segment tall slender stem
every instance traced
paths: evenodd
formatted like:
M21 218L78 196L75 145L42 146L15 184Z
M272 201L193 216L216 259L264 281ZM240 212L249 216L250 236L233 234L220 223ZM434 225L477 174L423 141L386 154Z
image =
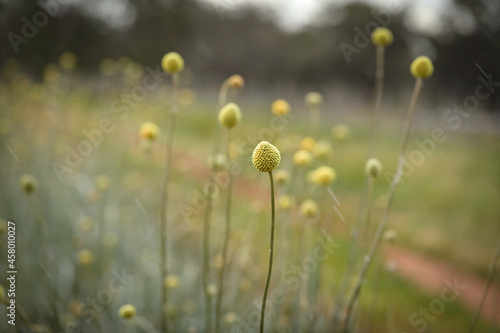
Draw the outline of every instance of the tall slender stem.
M373 156L374 137L379 115L383 92L384 82L384 56L385 46L376 46L376 68L375 75L374 100L373 107L371 115L369 136L368 151L368 159L372 158Z
M227 256L229 245L231 226L232 193L233 182L233 178L231 173L228 168L228 187L226 200L225 221L225 230L222 253L222 265L219 272L218 281L218 290L216 302L216 311L215 328L215 332L220 332L220 323L222 307L222 301L223 289L224 275L227 262ZM229 154L230 132L230 128L227 131L227 157L229 162Z
M412 97L411 99L401 147L396 174L391 183L388 195L388 201L380 221L378 228L371 245L369 252L365 258L354 289L349 299L347 307L344 328L345 333L349 332L352 313L353 308L360 293L362 286L364 280L376 251L379 245L386 226L393 200L396 189L398 184L402 178L407 146L409 138L418 96L422 86L422 81L419 77L416 81Z
M168 258L167 247L167 241L168 241L166 233L168 221L167 216L169 187L171 172L172 160L173 140L175 132L175 127L177 112L178 112L177 105L178 74L173 74L172 78L173 84L173 95L170 116L169 126L167 132L166 157L166 166L162 186L162 195L160 211L160 249L161 271L161 288L162 292L161 301L161 324L162 332L167 332L168 330L167 318L163 307L166 306L168 297L168 290L164 282L168 272L168 267L167 262Z
M370 221L372 205L372 201L374 181L375 180L373 176L369 175L368 178L368 189L365 215L363 223L364 222L363 226L361 230L360 239L360 245L363 251L366 251L368 248L369 237L370 233L369 231L370 225Z
M468 330L468 333L472 333L473 332L478 319L483 307L492 282L495 275L496 270L496 266L500 258L500 245L497 249L496 253L491 263L489 268L489 272L487 282L481 298L480 304L478 306L471 321L471 323Z
M210 257L210 237L211 221L213 206L212 193L206 193L207 201L207 207L205 211L203 225L203 238L202 242L203 256L203 275L202 273L203 290L205 305L205 332L212 333L212 300L211 295L207 292L210 278L210 269L209 265ZM218 108L222 107L227 102L228 80L226 79L221 86L218 99ZM212 154L212 158L215 158L216 154L219 153L220 147L221 128L216 121L216 130ZM209 180L214 178L215 170L215 165L213 162L210 168Z
M271 222L270 248L269 253L270 253L269 260L269 265L265 287L263 296L262 301L260 321L260 333L264 333L264 324L266 303L267 297L271 276L273 263L274 241L275 217L275 199L273 174L271 170L269 173L271 188L271 211L272 215Z

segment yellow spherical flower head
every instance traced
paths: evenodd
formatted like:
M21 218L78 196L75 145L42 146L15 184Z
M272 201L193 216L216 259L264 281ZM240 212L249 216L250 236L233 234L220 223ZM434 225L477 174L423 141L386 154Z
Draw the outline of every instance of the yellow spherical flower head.
M105 175L99 175L94 178L94 183L97 188L101 190L105 190L109 188L111 184L111 180L109 176Z
M241 120L241 111L239 107L239 106L234 103L229 103L224 106L223 106L219 112L218 116L218 120L220 124L228 128L231 128L237 125Z
M235 74L228 78L227 81L228 86L234 89L239 90L243 88L245 83L243 77L239 75Z
M327 158L330 154L332 150L331 144L328 142L324 141L320 141L315 144L313 148L313 152L314 156L318 158L323 159Z
M305 95L305 104L311 107L319 107L323 102L323 97L320 93L316 92L310 92Z
M102 242L106 247L111 248L115 247L118 243L119 242L119 238L117 234L113 232L108 232L102 235Z
M300 209L302 215L307 218L311 219L317 217L319 213L319 208L316 202L312 200L306 200L301 204Z
M180 283L180 278L176 275L167 275L164 280L164 285L165 283L166 288L170 289L174 289L178 287Z
M147 122L143 124L142 124L139 131L140 135L140 137L146 140L151 141L155 140L159 135L160 131L159 127L155 124L151 122Z
M71 52L67 51L69 52L65 52L60 56L59 61L60 66L66 70L71 70L75 68L77 63L77 58L75 54Z
M383 168L381 162L377 159L375 158L371 158L366 162L365 167L365 173L368 177L369 176L376 178L378 177L382 174Z
M305 150L300 150L296 152L293 157L294 164L298 166L303 167L310 165L312 161L312 154Z
M115 60L107 58L104 58L99 64L99 70L101 74L105 76L109 76L113 75L116 71L116 64Z
M349 126L345 124L338 124L332 128L332 135L336 141L344 141L348 139L351 135L351 130Z
M176 52L169 52L162 58L161 65L164 71L170 74L173 74L181 72L184 68L184 61L182 57Z
M290 105L286 100L282 99L278 99L273 102L271 106L271 111L277 116L283 116L289 113L291 108L290 109Z
M299 149L304 150L311 151L315 145L316 142L314 138L310 137L306 137L302 139L299 144Z
M93 227L94 226L94 222L91 218L87 217L82 217L78 222L78 227L82 232L86 232L90 231Z
M282 195L278 200L278 207L282 210L287 210L291 208L294 204L295 203L295 199L291 196L287 195Z
M434 69L432 61L427 57L425 56L418 56L412 63L410 69L411 74L416 78L419 78L424 79L430 77L433 73Z
M388 29L384 27L377 27L373 32L371 36L372 43L377 46L381 46L384 47L392 44L393 40L393 36L392 32Z
M273 145L266 141L261 141L256 147L253 152L252 157L252 161L254 166L258 171L265 172L270 172L276 168L279 164L281 160L281 156L279 150Z
M129 319L133 318L136 314L136 309L133 305L129 304L127 304L122 306L121 306L118 311L119 316L125 319Z
M238 317L236 313L232 312L228 312L224 314L224 320L227 324L231 324L235 322Z
M20 185L22 190L28 194L34 193L36 190L38 186L38 182L37 181L32 175L28 174L25 174L21 176L20 181Z
M289 182L289 174L287 170L277 170L275 173L275 179L277 184L279 185L283 185Z
M217 294L218 290L217 286L214 284L210 284L207 286L206 293L211 296L215 296Z
M78 252L77 257L78 263L81 265L90 265L93 261L93 255L91 251L87 249L83 249Z
M314 171L312 178L312 180L315 184L323 186L327 186L335 181L337 177L336 173L334 169L328 166L321 166Z
M221 170L225 168L227 163L227 159L226 155L219 153L218 153L214 155L210 155L207 160L208 165L210 169L217 170Z
M383 239L385 242L392 243L396 242L398 238L398 234L397 231L390 229L388 230L386 230L383 235Z

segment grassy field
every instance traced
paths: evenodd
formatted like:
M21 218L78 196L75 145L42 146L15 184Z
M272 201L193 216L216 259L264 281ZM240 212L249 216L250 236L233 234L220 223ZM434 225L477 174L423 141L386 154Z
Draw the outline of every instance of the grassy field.
M152 332L159 329L161 276L158 257L159 243L158 229L162 178L165 167L165 145L171 89L164 86L132 106L117 108L115 102L123 94L132 92L134 85L116 88L108 79L89 88L67 76L54 83L35 84L19 74L5 78L0 88L1 189L0 194L0 218L16 222L16 264L18 268L16 300L33 323L45 324L58 332L121 332L125 329ZM232 234L223 295L224 330L237 332L251 326L259 310L267 267L270 211L268 177L255 170L251 161L252 150L260 140L269 140L281 150L282 160L278 169L290 171L291 179L286 186L277 186L277 201L285 194L295 197L295 204L277 211L276 254L271 290L283 294L266 323L276 331L331 331L341 282L348 260L351 241L350 231L356 219L365 180L364 169L367 147L368 111L338 112L326 103L322 108L322 122L314 131L309 128L309 116L303 103L292 104L292 115L280 124L269 110L272 100L249 101L240 95L243 120L233 131L230 151L239 170L234 174ZM447 261L459 269L485 278L500 235L499 213L500 161L498 136L481 132L467 133L446 128L446 124L418 113L408 152L421 152L422 162L414 163L398 189L388 225L398 233L398 245ZM217 124L216 96L196 99L196 93L184 88L181 94L173 157L171 196L167 231L169 255L169 303L164 307L173 331L203 331L202 234L205 203L202 191L207 182L216 183L211 241L211 282L215 284L223 238L226 189L223 178L209 181L207 158L211 155ZM357 310L359 332L419 332L408 318L421 307L426 307L437 295L424 293L376 260L371 270ZM406 107L382 115L375 139L375 151L388 176L395 171ZM464 332L473 314L454 301L426 327L426 332ZM305 136L332 144L325 158L317 157L303 170L293 164L293 156ZM325 188L316 187L307 180L307 173L322 164L334 167L338 179L329 187L335 197ZM372 236L381 214L389 184L385 175L375 181L371 224ZM139 136L139 127L148 120L157 124L162 131L158 138L146 146ZM448 138L426 154L415 140L425 142L436 127L443 128ZM305 199L314 199L320 207L319 218L305 219L298 208ZM118 316L119 306L133 304L139 315L130 323ZM341 122L350 126L351 134L346 140L336 140L330 130ZM36 180L36 191L27 194L20 185L22 174L31 174ZM1 284L6 286L6 232L2 233ZM328 254L326 259L307 265L318 245ZM476 327L479 332L495 331L485 320ZM9 327L2 319L0 326L4 332ZM76 157L72 151L85 151Z

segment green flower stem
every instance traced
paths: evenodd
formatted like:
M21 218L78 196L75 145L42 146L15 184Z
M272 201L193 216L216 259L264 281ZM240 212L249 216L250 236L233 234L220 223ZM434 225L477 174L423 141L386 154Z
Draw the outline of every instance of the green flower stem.
M483 307L488 293L494 278L496 270L496 266L500 258L500 246L499 246L489 268L489 272L487 281L480 303L477 308L471 321L471 323L468 330L468 333L472 333L474 330L475 326Z
M210 240L211 220L213 207L212 193L206 193L207 203L207 207L205 211L203 225L203 238L202 242L203 256L203 271L202 276L204 300L205 304L205 332L209 333L212 332L212 297L207 292L210 276L210 269L209 265L210 257ZM228 80L225 80L222 85L219 92L218 105L219 110L227 101ZM217 121L216 123L216 130L212 155L215 156L218 152L219 154L220 146L221 129ZM215 172L215 166L214 164L210 166L210 171L209 180L214 178Z
M168 258L167 247L167 241L168 241L166 233L168 221L167 216L169 187L171 172L172 160L173 140L175 132L176 117L178 112L177 105L177 93L179 76L177 73L172 75L173 87L173 96L170 114L169 126L167 130L166 161L166 167L161 190L162 194L160 212L160 238L161 282L161 319L161 326L162 332L168 332L168 326L165 312L163 307L167 304L168 294L168 290L165 285L164 281L168 273L167 262Z
M371 115L369 136L368 151L368 159L372 158L373 156L374 137L379 115L383 92L384 82L384 56L385 46L376 46L376 67L375 78L376 78L374 90L374 100L373 109Z
M396 174L391 183L388 195L388 201L380 221L378 228L371 245L369 252L365 258L355 286L347 304L346 315L344 322L344 333L350 332L350 324L354 306L360 293L363 283L373 258L379 245L385 229L388 219L394 196L397 186L403 175L403 169L405 161L405 157L415 111L418 98L422 85L422 79L417 78L410 104L404 131L404 135L401 147Z
M225 230L222 253L222 266L219 271L218 282L218 286L216 304L215 328L215 332L220 332L220 326L222 307L222 299L223 291L224 275L227 263L227 256L228 252L231 228L231 220L232 198L233 178L232 173L228 170L228 186L226 200L225 223ZM230 128L227 131L227 161L230 161L229 151L230 135Z
M271 222L270 248L269 265L265 287L263 296L262 301L260 321L260 333L264 333L264 324L266 303L267 297L271 276L273 263L274 241L275 217L275 208L274 187L273 174L271 170L269 173L271 188L271 211L272 215Z
M368 185L366 201L366 207L364 219L364 224L359 236L360 238L360 245L363 252L368 250L370 235L370 223L371 211L373 203L372 201L373 194L373 190L375 178L369 174L368 179Z

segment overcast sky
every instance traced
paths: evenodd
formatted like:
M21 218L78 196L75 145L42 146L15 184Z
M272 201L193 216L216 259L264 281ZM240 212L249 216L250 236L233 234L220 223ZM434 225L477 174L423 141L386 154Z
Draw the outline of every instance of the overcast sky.
M266 8L274 12L280 26L286 30L291 31L299 30L313 21L326 5L331 4L346 4L354 0L200 0L198 1L208 3L219 11L228 11L235 10L243 5L251 4L261 8ZM420 31L432 34L440 32L442 19L441 15L455 9L451 0L361 0L364 2L382 9L387 8L395 3L400 5L401 8L408 6L411 10L409 11L408 24L413 28ZM466 14L457 12L456 14L466 16ZM461 20L467 20L466 17Z
M358 1L364 2L380 9L394 8L395 4L402 8L408 8L407 14L405 18L407 26L411 29L428 35L439 34L443 28L443 16L450 17L455 30L462 33L471 32L475 26L474 18L468 9L455 7L453 0L196 0L209 10L214 10L221 18L244 6L252 5L260 9L268 19L273 18L279 26L287 31L297 31L314 22L326 6L332 4L344 5L351 2ZM123 0L64 0L72 3L88 14L100 18L109 25L117 28L130 26L135 21L135 8L129 1ZM155 0L168 6L179 0Z

